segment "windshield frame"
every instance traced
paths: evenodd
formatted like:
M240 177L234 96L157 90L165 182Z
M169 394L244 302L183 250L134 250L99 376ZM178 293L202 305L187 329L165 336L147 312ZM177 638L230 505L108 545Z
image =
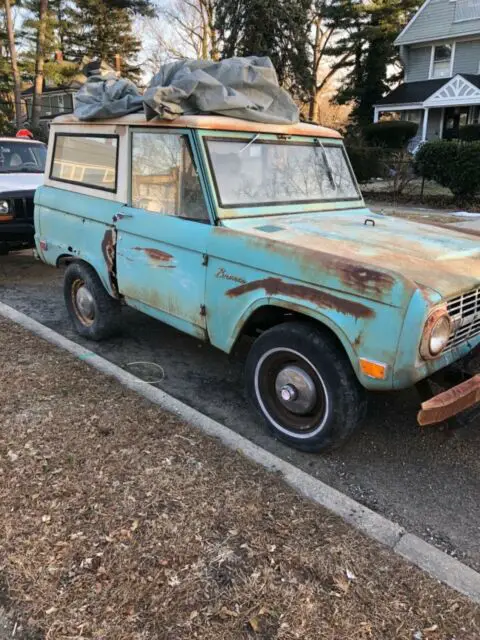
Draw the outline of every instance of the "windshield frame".
M309 199L305 200L226 204L222 202L220 190L208 145L209 141L242 142L246 144L253 142L253 134L249 132L225 131L217 132L205 131L198 131L202 144L204 156L206 160L205 167L209 177L218 218L222 219L246 217L259 217L263 216L296 213L353 209L360 209L365 207L362 195L360 190L342 140L335 138L324 138L308 136L294 136L279 134L261 134L255 139L254 144L277 144L299 146L315 146L327 148L335 147L341 149L357 195L352 197L328 197L316 200Z

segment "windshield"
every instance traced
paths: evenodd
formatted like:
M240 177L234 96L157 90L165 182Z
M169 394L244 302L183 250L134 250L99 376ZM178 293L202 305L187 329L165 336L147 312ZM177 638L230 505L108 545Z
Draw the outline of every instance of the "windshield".
M9 173L43 173L45 168L46 156L46 146L42 144L32 144L13 140L11 141L0 141L0 174Z
M313 140L306 143L257 141L255 137L250 140L207 139L208 152L214 175L221 206L235 207L255 205L308 203L335 200L360 199L359 194L342 146L324 144Z

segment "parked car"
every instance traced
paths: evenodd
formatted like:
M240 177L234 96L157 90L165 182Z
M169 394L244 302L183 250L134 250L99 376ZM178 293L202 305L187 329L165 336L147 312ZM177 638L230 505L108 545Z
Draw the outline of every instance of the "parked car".
M34 193L37 187L43 183L43 177L47 152L47 147L44 143L30 139L28 131L24 130L15 137L0 137L0 254L5 254L12 248L31 247L34 243L33 202Z
M45 186L38 188L35 198L36 245L39 257L51 266L67 265L64 282L65 304L78 334L96 341L110 336L119 328L121 307L126 304L230 353L243 335L253 339L245 367L247 393L275 436L302 450L319 451L338 446L348 438L365 414L366 392L404 389L431 378L453 363L462 366L480 342L480 251L477 238L436 226L428 226L372 213L364 204L339 135L332 130L304 123L293 126L266 125L223 117L185 115L173 121L147 120L137 114L106 121L79 122L72 116L61 116L51 126ZM448 390L425 403L420 422L438 422L474 404L479 379L469 378L452 392Z

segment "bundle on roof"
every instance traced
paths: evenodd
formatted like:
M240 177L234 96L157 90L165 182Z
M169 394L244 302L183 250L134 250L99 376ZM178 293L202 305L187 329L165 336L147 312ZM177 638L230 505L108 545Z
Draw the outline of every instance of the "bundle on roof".
M151 81L143 96L129 80L117 79L113 72L98 69L98 73L92 72L76 96L75 103L75 115L81 120L88 120L117 117L145 109L145 113L148 120L158 116L164 119L173 119L183 114L217 114L265 123L282 124L296 124L299 120L299 111L289 94L279 86L275 70L269 58L265 57L228 58L219 62L199 60L175 62L163 65Z

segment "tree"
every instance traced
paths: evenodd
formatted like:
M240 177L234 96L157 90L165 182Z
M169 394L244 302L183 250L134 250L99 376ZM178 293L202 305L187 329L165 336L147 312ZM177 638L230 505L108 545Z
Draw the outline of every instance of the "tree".
M32 110L31 126L34 131L39 128L41 113L41 102L43 90L44 80L45 52L45 44L47 27L48 11L48 0L39 0L39 12L37 34L35 66L35 73Z
M312 75L306 35L309 29L311 0L223 0L217 4L216 22L220 43L220 53L222 57L258 55L270 57L277 71L280 83L292 92L299 100L306 101L311 94Z
M122 71L126 76L135 77L139 75L140 70L134 63L141 46L139 40L133 34L133 22L135 14L152 16L154 12L152 3L148 0L77 0L66 8L67 19L77 27L64 34L64 46L69 56L79 60L84 58L99 59L114 67L118 55L122 62Z
M145 25L150 37L149 58L148 62L155 73L158 69L159 65L169 59L182 59L186 58L201 59L218 59L218 40L215 25L215 12L217 0L170 0L164 0L159 9L159 19L152 21L148 21Z
M16 45L14 29L11 4L10 0L3 0L7 33L7 37L11 68L13 80L13 84L15 111L15 121L17 129L20 129L22 125L22 112L21 89L21 79L18 64L17 50Z
M394 40L419 6L419 0L371 0L367 4L357 0L334 0L331 10L344 13L343 20L347 36L340 39L332 49L332 53L340 57L350 51L343 66L348 69L342 88L337 98L342 103L353 101L352 119L355 125L360 128L372 120L373 105L381 99L394 83L401 79L401 69L399 64L398 51L394 44Z
M311 93L309 97L308 118L313 121L317 121L320 101L325 102L322 98L322 94L330 93L332 83L339 71L347 65L353 58L353 47L348 45L348 35L351 30L349 24L355 14L355 10L351 2L341 2L339 6L330 0L313 0L310 9L310 24L308 30L308 41L311 72ZM338 52L335 44L339 38L343 38L344 50Z

